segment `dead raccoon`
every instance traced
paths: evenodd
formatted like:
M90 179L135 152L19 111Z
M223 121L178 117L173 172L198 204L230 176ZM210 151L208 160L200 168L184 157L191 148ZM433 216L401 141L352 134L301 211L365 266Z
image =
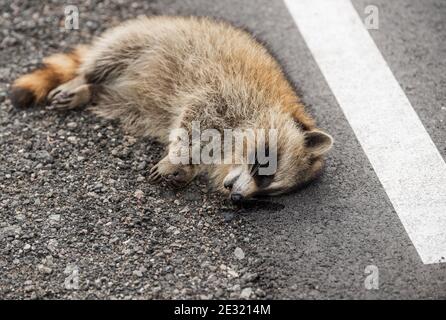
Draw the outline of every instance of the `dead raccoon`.
M266 195L281 194L310 181L320 172L323 162L322 157L332 146L332 136L316 129L314 121L305 111L297 95L283 73L277 61L250 34L227 23L214 21L208 18L184 17L160 17L131 20L106 32L89 46L79 46L69 54L57 54L44 59L42 68L17 79L11 87L11 101L15 107L25 107L46 102L52 108L59 110L73 109L94 101L89 108L95 114L110 119L119 119L126 130L134 134L153 137L166 144L168 155L151 169L150 180L154 182L165 180L175 186L181 186L188 183L199 173L207 172L214 186L235 201ZM178 153L179 143L168 138L173 129L183 128L191 136L193 122L199 122L201 129L214 129L220 132L228 128L237 129L275 129L277 134L276 154L277 168L273 174L261 175L258 168L265 164L247 162L204 164L185 163L175 164L170 161L169 154ZM245 147L241 153L256 152ZM265 140L267 149L273 147Z

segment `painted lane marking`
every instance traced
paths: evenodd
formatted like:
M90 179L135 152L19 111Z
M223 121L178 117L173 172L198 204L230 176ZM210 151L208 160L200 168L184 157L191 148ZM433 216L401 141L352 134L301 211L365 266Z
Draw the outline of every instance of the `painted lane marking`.
M414 245L424 264L446 262L446 165L441 156L374 42L362 22L357 12L349 0L284 0L289 10L328 84L344 113L374 169L405 229Z

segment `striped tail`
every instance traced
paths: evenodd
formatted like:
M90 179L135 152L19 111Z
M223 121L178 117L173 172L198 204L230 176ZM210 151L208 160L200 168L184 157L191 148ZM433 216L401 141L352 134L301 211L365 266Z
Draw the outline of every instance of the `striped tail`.
M56 54L48 57L43 60L43 67L20 77L15 81L11 87L10 94L10 98L13 106L19 108L25 108L34 106L43 103L51 90L64 83L74 78L77 74L80 65L87 50L86 46L78 46L72 51L66 54Z

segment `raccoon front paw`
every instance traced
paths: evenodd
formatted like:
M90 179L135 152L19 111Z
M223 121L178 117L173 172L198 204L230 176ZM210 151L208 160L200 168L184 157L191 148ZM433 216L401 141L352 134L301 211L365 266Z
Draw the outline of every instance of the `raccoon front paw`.
M155 166L151 168L149 177L149 181L153 183L158 183L162 181L166 181L170 185L176 188L183 187L189 183L193 180L196 174L195 170L192 166L184 165L175 165L163 160L158 162Z

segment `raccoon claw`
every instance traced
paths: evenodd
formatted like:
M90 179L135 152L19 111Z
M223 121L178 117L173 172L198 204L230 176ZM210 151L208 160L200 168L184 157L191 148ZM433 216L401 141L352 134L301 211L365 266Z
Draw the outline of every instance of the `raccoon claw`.
M48 101L52 101L55 96L61 92L61 90L56 88L56 89L53 90L48 94L47 99Z
M157 164L150 169L149 174L149 182L154 183L158 183L162 180L162 176L159 170L158 164Z
M174 188L180 188L186 185L193 179L193 174L191 177L191 173L184 169L180 168L173 170L173 172L164 172L168 170L166 170L161 167L163 166L158 163L150 169L149 174L149 181L152 183L158 183L164 181Z
M49 109L66 109L73 108L77 106L74 100L75 94L74 92L59 91L53 94L52 93L50 100Z
M73 109L81 106L86 104L90 101L91 97L91 92L90 85L85 84L78 86L75 80L73 84L69 82L60 86L49 93L47 97L47 101L49 102L48 109Z

